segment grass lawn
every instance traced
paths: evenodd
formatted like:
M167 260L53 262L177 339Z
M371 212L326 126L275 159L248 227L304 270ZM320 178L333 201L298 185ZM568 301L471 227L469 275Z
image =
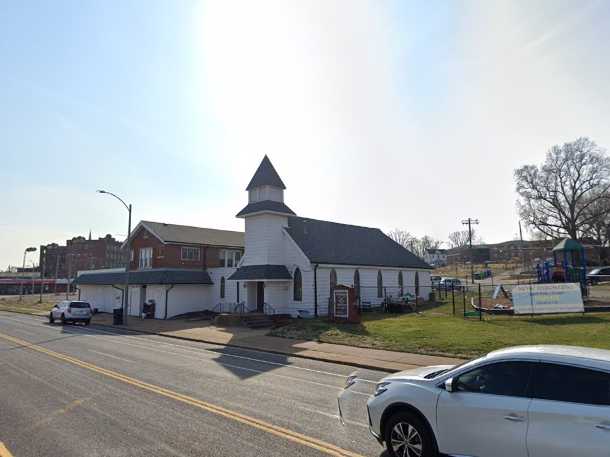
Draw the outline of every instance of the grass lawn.
M4 297L0 296L0 311L12 311L35 314L48 314L53 305L65 299L65 294L44 294L43 297L42 303L39 303L40 296L37 294L33 295L24 295L22 300L14 296Z
M484 316L482 323L476 318L463 319L460 315L453 317L451 304L444 304L423 311L419 314L399 314L365 313L361 324L335 324L324 319L296 320L289 325L272 330L272 335L365 347L431 354L471 357L481 355L495 349L513 345L532 344L566 344L610 349L610 313L596 313L526 317L504 316Z

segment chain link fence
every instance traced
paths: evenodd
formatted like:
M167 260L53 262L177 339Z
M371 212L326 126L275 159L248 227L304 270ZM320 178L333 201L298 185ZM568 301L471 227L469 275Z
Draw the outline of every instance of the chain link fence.
M426 311L482 320L486 316L514 315L513 290L517 287L521 295L529 293L531 315L549 312L567 312L560 307L553 311L551 305L540 298L541 292L535 279L525 279L496 283L490 280L467 282L453 279L426 285L418 284L405 284L401 286L361 286L359 295L357 291L359 305L362 312L412 313ZM553 287L578 292L579 288L583 301L583 312L610 311L610 275L600 276L593 280L589 280L585 286L578 283L549 283L551 291ZM548 296L552 292L545 292ZM557 299L552 296L550 300Z

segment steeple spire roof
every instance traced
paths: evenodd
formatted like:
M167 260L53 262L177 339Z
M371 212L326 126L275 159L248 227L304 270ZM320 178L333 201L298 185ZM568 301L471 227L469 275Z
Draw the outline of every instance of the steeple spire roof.
M268 185L283 189L287 189L271 162L266 154L263 159L252 178L246 189L248 191L256 187Z

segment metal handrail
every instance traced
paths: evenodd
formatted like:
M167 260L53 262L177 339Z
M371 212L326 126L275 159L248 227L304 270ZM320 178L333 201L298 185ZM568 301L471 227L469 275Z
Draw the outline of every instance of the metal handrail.
M246 312L245 303L243 300L242 302L238 303L234 306L233 311L234 313L243 314Z
M264 314L275 314L276 312L275 308L271 305L265 302L263 304L263 308ZM268 312L269 311L271 312Z

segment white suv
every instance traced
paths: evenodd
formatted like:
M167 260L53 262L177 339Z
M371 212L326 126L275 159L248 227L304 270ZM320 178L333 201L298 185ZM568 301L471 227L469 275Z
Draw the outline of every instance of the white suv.
M421 368L388 376L378 383L374 394L367 403L370 431L381 443L385 442L390 456L413 457L434 457L438 455L485 457L608 457L610 453L610 351L566 346L523 346L496 351L481 358L456 367L444 366Z
M89 325L92 317L92 310L89 303L82 301L71 301L67 300L58 303L51 309L49 316L49 323L53 324L56 320L60 320L62 324L69 322L82 322L86 325Z

